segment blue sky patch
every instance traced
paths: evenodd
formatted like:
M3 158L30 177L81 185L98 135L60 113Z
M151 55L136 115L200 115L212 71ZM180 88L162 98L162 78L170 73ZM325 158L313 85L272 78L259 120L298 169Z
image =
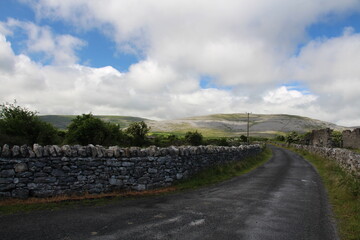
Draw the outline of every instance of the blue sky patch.
M311 93L309 89L310 88L308 88L302 83L297 81L294 81L284 84L279 85L279 87L284 86L288 89L291 90L295 90L300 92L304 95L310 95Z
M329 38L338 37L342 35L343 35L344 28L348 27L352 27L356 33L360 31L360 13L354 13L350 15L345 17L343 16L336 16L332 14L328 14L328 15L324 17L323 21L320 21L311 25L307 28L308 35L312 38L320 38L324 37Z
M220 86L215 83L215 78L208 75L202 75L200 78L200 86L202 89L206 89L213 88L223 90L229 91L232 90L232 87L228 86Z

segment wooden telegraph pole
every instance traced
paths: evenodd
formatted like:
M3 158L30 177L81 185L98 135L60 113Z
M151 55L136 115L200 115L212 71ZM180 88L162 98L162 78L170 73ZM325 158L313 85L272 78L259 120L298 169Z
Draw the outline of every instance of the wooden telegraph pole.
M247 142L248 146L250 142L249 139L249 126L250 128L249 121L249 114L251 113L247 113Z

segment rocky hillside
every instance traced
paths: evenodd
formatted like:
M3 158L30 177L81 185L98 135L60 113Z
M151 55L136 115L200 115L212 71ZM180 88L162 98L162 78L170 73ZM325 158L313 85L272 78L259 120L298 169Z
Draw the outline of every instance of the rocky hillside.
M216 114L214 115L200 116L181 119L158 121L135 117L117 116L96 116L103 120L119 124L123 128L127 127L131 122L144 121L151 127L151 131L155 133L165 133L183 134L189 131L197 130L206 136L212 137L227 136L238 136L242 134L246 135L247 123L247 114ZM341 131L349 128L347 128L330 123L318 120L300 116L279 114L277 115L255 114L250 114L250 134L253 136L273 136L277 134L285 134L290 131L305 132L315 129L329 128ZM50 123L61 129L65 129L75 116L71 115L48 115L44 116L41 116L41 119Z
M212 136L238 136L242 134L246 135L247 127L247 114L214 114L216 115L211 115L187 118L183 119L162 121L149 121L148 124L152 127L152 131L157 132L168 132L183 133L189 130L194 130L196 129L205 135ZM288 132L294 131L303 133L315 129L329 128L341 131L347 128L330 123L305 117L290 115L286 115L280 114L276 115L254 114L250 114L250 131L252 136L273 136L277 134L285 134Z

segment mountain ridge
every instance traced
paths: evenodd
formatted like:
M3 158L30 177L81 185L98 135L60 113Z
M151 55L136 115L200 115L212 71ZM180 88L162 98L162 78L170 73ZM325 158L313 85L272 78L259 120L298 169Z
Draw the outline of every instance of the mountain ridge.
M185 134L188 131L200 131L204 136L211 137L232 137L242 135L246 135L247 127L247 113L233 113L231 114L215 114L189 117L170 120L152 120L139 117L107 115L96 115L94 116L106 121L119 124L121 128L125 128L133 122L144 121L150 126L152 134L161 133L171 133L179 135ZM250 134L254 136L271 137L277 135L283 135L289 132L294 131L302 133L316 129L329 128L339 131L354 128L341 126L332 123L306 117L296 115L282 114L249 114ZM39 117L44 121L48 122L61 129L65 129L77 115L44 115Z

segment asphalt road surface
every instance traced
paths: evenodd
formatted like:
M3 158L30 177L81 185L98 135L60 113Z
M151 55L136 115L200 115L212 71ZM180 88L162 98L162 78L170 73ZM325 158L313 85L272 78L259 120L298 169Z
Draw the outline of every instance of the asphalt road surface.
M268 239L285 240L308 240L317 239L321 240L338 239L335 226L332 220L325 191L318 175L312 166L301 157L289 151L280 148L272 147L274 155L270 161L250 173L216 185L195 190L162 196L155 196L138 199L129 199L103 206L79 207L75 209L66 209L50 211L39 211L26 214L20 214L0 216L0 240L13 239L19 240L26 239L62 239L66 240L99 239L124 239L128 240L135 239L212 239L216 240L225 239L245 239L264 240Z

